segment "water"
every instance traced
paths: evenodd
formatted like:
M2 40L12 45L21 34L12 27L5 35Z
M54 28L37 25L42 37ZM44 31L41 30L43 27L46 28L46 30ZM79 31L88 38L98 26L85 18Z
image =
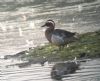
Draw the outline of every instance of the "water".
M4 55L8 55L15 54L20 51L22 51L27 49L30 47L34 47L38 45L42 45L45 43L47 43L47 41L44 36L44 29L41 28L41 25L44 24L45 21L49 19L53 19L55 21L57 29L58 28L65 29L73 32L84 33L97 30L100 29L100 0L0 0L0 58L3 58ZM52 79L50 79L50 70L52 66L46 66L42 67L39 65L33 65L27 68L10 67L6 68L8 67L5 66L14 63L16 63L16 60L14 61L9 59L9 60L0 59L0 81L34 81L43 80L52 81ZM75 81L100 81L99 75L100 75L99 70L100 66L99 65L99 60L94 60L82 65L87 67L86 68L81 70L77 73L76 74L72 74L71 77L64 78L65 81L70 81L68 80ZM94 65L94 64L96 64L95 68ZM18 60L17 62L20 63Z
M0 81L57 81L52 79L51 78L50 74L51 68L53 65L54 64L46 64L43 66L42 66L39 64L34 64L30 66L24 68L20 68L17 66L13 66L5 67L8 65L12 63L15 63L10 60L2 60L0 63ZM100 81L100 59L95 59L93 60L85 62L87 63L82 63L79 70L76 71L76 73L67 75L61 80L66 81Z
M100 29L99 24L100 26L100 18L99 20L100 14L99 16L100 10L100 1L98 0L54 0L56 1L50 0L28 0L30 1L24 0L0 0L0 54L13 54L20 51L27 49L30 47L34 47L38 45L40 45L47 42L45 38L44 37L44 29L41 28L41 25L43 25L45 21L49 19L53 19L55 21L57 29L58 28L65 29L74 32L83 33L93 31Z

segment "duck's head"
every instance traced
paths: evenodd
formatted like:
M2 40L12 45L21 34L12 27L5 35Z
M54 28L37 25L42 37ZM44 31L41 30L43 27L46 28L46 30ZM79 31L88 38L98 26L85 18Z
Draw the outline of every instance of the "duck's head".
M52 20L47 20L43 26L41 27L47 27L51 29L54 29L55 27L55 22Z

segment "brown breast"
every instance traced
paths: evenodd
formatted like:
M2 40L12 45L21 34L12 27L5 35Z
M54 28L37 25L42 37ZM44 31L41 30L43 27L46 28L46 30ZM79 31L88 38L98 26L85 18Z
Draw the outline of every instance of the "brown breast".
M45 32L45 35L47 39L51 44L52 41L51 40L52 32L53 34L53 29L48 28Z

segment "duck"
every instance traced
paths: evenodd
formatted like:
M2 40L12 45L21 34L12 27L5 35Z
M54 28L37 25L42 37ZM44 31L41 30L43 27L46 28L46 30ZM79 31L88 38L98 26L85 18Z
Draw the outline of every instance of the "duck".
M61 48L76 40L78 38L75 36L76 34L77 33L68 31L61 29L55 29L55 22L52 20L50 19L46 21L45 24L40 27L46 27L47 29L45 31L45 36L48 41L52 44L58 46L60 48Z
M59 80L63 80L61 79L65 76L64 75L75 73L77 69L78 71L80 64L80 63L72 61L68 61L66 62L62 62L54 64L54 65L51 70L51 78L54 79Z

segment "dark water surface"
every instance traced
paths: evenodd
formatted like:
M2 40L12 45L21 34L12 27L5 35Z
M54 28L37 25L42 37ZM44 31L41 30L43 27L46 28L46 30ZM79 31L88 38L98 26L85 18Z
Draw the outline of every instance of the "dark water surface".
M57 28L65 29L74 32L83 33L93 31L100 29L100 0L0 0L0 58L3 58L4 55L9 55L14 54L18 52L29 48L30 47L34 47L38 45L42 45L47 42L45 38L44 37L44 29L41 28L41 26L45 21L49 19L53 19L55 21ZM9 59L8 60L0 59L0 81L46 81L52 81L52 79L50 77L50 70L52 66L53 65L47 65L43 67L37 64L38 65L33 65L27 68L19 68L15 66L13 67L6 67L4 66L8 65L21 62L16 60L13 61ZM99 60L100 62L99 58L98 60L93 60L83 64L81 65L85 68L81 70L74 74L71 74L70 77L64 78L64 81L100 81L100 65Z

